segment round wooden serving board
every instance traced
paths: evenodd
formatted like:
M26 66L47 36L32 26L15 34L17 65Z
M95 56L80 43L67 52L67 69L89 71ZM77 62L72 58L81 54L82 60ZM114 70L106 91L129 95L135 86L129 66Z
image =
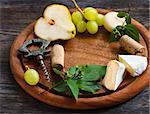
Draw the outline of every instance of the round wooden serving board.
M128 73L124 80L116 91L114 92L106 90L104 87L93 95L94 94L80 94L79 99L76 101L70 96L58 93L52 90L47 91L48 84L38 64L35 60L28 60L22 57L18 56L18 50L23 44L27 40L32 39L36 37L33 32L35 22L33 22L24 29L16 39L12 45L10 53L10 63L11 69L15 79L22 88L28 93L35 98L47 104L63 108L74 109L91 109L109 107L126 101L136 95L144 89L149 84L150 68L149 63L145 72L140 76L136 78L132 78ZM93 35L86 33L76 35L76 38L66 41L58 41L52 42L52 45L58 43L63 45L65 49L65 69L78 64L79 65L90 64L107 65L108 62L113 59L117 59L117 54L120 53L120 54L125 53L120 50L120 46L118 42L112 43L108 43L108 39L111 34L102 27L101 26L97 34ZM136 26L136 28L140 31L141 37L140 43L147 49L146 54L148 58L148 62L150 62L150 33L143 25L136 21L137 20L132 19L132 24ZM27 65L32 68L37 69L40 74L40 83L35 86L29 86L24 80L24 73L25 71L24 66ZM46 57L44 61L45 61L47 67L51 72L50 61L50 57ZM105 14L111 11L97 8L99 13ZM51 78L55 80L56 76L54 74ZM51 48L51 46L48 47Z

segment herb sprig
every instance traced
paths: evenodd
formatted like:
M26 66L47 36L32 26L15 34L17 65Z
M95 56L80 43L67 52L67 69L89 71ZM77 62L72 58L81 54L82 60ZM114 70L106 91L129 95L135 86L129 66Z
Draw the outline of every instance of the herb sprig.
M55 73L60 75L62 78L62 74L64 78L59 82L56 83L57 87L56 85L53 89L57 91L58 92L71 93L76 100L78 99L78 96L80 92L84 91L94 93L101 88L101 87L97 81L99 80L105 75L106 71L106 66L94 65L83 65L79 66L74 66L68 69L65 73L61 72L56 69L54 69L54 71Z
M125 20L126 24L121 25L123 26L118 26L112 30L114 31L111 32L110 41L111 42L118 41L121 36L126 35L130 36L132 38L136 41L139 42L139 32L134 25L131 24L131 16L127 13L123 12L119 12L117 16L121 18L125 18Z

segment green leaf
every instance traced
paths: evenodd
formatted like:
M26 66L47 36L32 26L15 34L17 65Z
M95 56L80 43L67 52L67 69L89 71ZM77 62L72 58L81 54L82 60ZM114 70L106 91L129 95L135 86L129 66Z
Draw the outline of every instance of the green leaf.
M106 71L106 66L94 65L82 65L84 66L80 65L82 66L77 66L69 68L64 74L64 76L69 76L64 80L62 80L61 84L59 83L55 88L54 86L54 90L58 91L59 92L68 92L72 93L73 97L77 100L79 94L79 90L81 90L94 93L95 92L99 89L100 89L100 86L96 81L100 79L105 75ZM69 77L70 76L72 77Z
M115 35L112 31L109 39L109 42L114 42L119 40L116 38L115 39Z
M62 81L59 82L55 84L58 85L53 88L53 89L58 92L65 92L67 90L68 86L66 82Z
M54 73L58 75L61 75L62 72L55 68L53 68Z
M72 94L76 100L78 99L79 91L78 84L77 86L77 81L70 78L68 79L67 80L67 84L69 87L72 93Z
M96 81L100 79L105 75L106 71L106 66L94 65L87 65L83 67L82 70L82 80L89 81Z
M96 91L100 89L100 85L96 84L94 85L89 85L91 86L87 85L80 85L79 88L84 91L90 92L94 94Z
M131 17L129 16L125 16L125 20L127 24L131 24Z
M69 69L68 71L70 75L74 75L76 72L76 67L75 66L70 68Z
M117 16L121 18L125 17L126 15L127 17L127 13L125 12L118 12Z
M119 12L117 15L118 17L123 18L124 17L127 24L131 24L131 18L129 14L125 12Z
M124 34L124 27L122 26L117 26L116 29L115 27L111 33L109 40L109 42L113 42L118 41L120 37Z
M140 39L139 34L139 32L135 27L134 25L130 24L126 25L125 26L125 34L126 34L132 38L136 41L139 42L139 37Z
M80 82L78 82L78 85L81 90L89 92L94 93L98 90L100 89L100 85L96 82L88 82L80 80Z

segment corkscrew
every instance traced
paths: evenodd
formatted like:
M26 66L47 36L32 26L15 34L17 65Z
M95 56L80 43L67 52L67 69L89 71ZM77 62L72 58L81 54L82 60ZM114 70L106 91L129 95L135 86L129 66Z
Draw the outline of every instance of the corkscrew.
M29 40L25 42L24 43L20 48L18 51L20 52L18 53L24 54L22 55L26 58L35 58L37 60L41 67L43 71L45 76L46 76L46 80L50 82L50 75L44 62L44 58L42 57L48 56L50 52L50 50L47 50L48 45L49 47L50 41L48 41L41 39L31 39L33 40ZM35 50L30 50L29 47L31 46L37 46L39 47Z

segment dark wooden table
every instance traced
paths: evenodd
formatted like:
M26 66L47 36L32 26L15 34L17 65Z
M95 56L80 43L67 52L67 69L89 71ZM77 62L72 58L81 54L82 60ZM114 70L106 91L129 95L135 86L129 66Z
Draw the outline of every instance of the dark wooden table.
M68 113L68 114L75 113L86 113L97 114L101 113L106 114L110 113L111 114L130 114L128 113L135 114L148 114L149 112L149 87L145 88L145 90L135 97L127 102L111 108L107 109L100 110L82 111L77 111L61 109L47 105L38 101L30 96L21 89L14 79L11 73L9 65L9 55L10 47L15 38L19 33L22 29L35 19L41 15L43 10L46 5L54 3L59 3L67 5L69 7L74 7L74 6L71 1L72 0L0 0L0 114L4 113L9 114L7 113L18 114L24 113L24 114L28 113L35 114L45 114ZM129 11L130 15L145 25L147 28L150 27L149 22L149 0L78 0L78 4L82 7L91 6L103 8L110 9L125 11Z

